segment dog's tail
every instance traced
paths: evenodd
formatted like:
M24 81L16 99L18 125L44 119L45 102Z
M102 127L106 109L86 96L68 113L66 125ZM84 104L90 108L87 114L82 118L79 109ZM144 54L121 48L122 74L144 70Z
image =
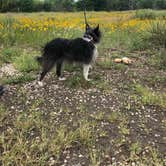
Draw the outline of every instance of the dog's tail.
M37 56L39 57L36 57L37 62L40 64L42 63L43 59L43 57L39 56L41 57Z

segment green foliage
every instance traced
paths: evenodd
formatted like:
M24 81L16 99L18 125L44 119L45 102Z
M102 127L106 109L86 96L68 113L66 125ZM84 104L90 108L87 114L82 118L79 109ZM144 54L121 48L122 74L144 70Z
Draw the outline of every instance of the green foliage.
M17 70L21 71L22 72L27 72L34 71L38 69L38 65L37 61L36 61L34 56L30 55L28 55L25 53L20 56L16 57L13 61L13 63Z
M166 64L165 66L166 62L166 49L164 48L162 48L158 51L156 51L158 52L149 59L149 65L150 63L152 67L153 66L157 68L158 69L162 70L166 70Z
M19 8L20 6L19 10L26 12L31 12L33 9L33 4L34 6L33 1L34 0L20 0L19 3Z
M35 80L36 78L33 76L29 74L23 73L23 75L15 76L14 76L10 78L6 78L2 80L2 83L5 84L19 84L24 83Z
M135 91L140 95L142 103L146 105L150 105L159 106L163 108L166 108L166 96L165 94L161 94L154 92L147 88L141 85L137 84L136 86L135 84Z
M4 49L1 51L0 60L1 61L4 63L8 63L12 62L12 60L16 57L20 55L21 51L20 49L16 48L8 48Z
M15 19L9 16L10 17L2 18L1 17L0 21L4 28L0 31L0 42L1 40L0 46L3 45L13 46L15 44L16 40L17 33L16 32L13 28L11 28L13 24L17 22Z
M49 11L66 11L83 10L83 4L82 0L75 1L73 0L24 0L0 0L0 10L1 12L14 11L19 12L19 11L23 12L40 11L44 11L42 10ZM117 10L142 9L146 8L161 9L166 9L166 1L164 0L92 0L86 0L86 4L87 10L93 11L91 10L98 11L105 10L109 11L113 10Z
M67 82L65 82L68 87L73 88L81 88L79 87L85 88L89 88L92 84L92 83L87 81L82 77L84 76L78 75L80 76L73 75L75 76L71 76L65 81Z
M140 9L146 8L147 9L152 8L155 1L156 0L149 1L151 0L138 0L140 1L137 0L137 7L142 8Z
M156 18L156 14L155 11L154 11L150 9L145 9L147 10L143 9L145 10L137 10L136 13L135 17L141 19L141 20L146 19L155 19Z
M162 21L158 20L160 21L150 22L148 26L150 26L145 30L143 30L139 32L136 32L128 35L131 37L129 38L130 42L130 46L129 46L131 50L144 50L150 48L155 48L157 49L166 48L166 22L164 21Z
M153 21L150 25L150 27L148 31L148 41L152 43L154 45L152 46L158 47L162 47L166 48L166 20L165 22L159 21L155 22L153 24Z

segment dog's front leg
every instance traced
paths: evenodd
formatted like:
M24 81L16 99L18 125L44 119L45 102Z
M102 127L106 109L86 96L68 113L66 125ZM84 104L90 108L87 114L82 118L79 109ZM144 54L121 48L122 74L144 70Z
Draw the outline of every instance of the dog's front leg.
M83 68L83 75L85 79L85 80L90 81L90 79L88 79L89 70L91 66L90 64L86 65L88 64L85 65L84 63Z

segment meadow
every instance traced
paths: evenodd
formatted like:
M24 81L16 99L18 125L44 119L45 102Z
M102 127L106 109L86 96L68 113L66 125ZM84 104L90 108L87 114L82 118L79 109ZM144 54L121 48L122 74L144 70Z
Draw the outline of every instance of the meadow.
M91 82L87 82L83 79L81 66L77 64L64 66L64 74L67 79L66 81L60 81L56 78L54 69L45 79L43 87L38 87L37 80L40 71L40 67L36 62L35 57L41 55L42 47L50 40L57 37L69 38L82 37L84 32L84 20L82 12L64 13L43 12L37 13L10 13L0 14L0 84L6 85L6 93L0 97L0 165L47 165L51 166L56 165L76 166L89 165L95 166L114 165L112 166L123 165L141 166L148 165L165 165L166 161L166 86L166 11L142 10L136 11L114 12L88 12L87 14L90 25L94 26L99 24L102 32L102 41L98 47L99 55L95 65L90 73ZM121 63L115 63L113 59L127 57L131 59L132 63L128 65Z

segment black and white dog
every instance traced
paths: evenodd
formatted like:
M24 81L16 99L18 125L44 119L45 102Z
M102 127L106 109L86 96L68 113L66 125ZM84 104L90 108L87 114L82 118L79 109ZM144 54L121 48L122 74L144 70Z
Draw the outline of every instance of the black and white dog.
M99 29L99 24L96 28L92 28L88 25L86 25L86 31L83 38L70 39L57 38L51 41L45 45L42 56L37 58L38 62L42 65L42 71L40 77L40 81L42 81L46 74L56 65L56 73L59 79L59 80L63 80L61 72L64 61L71 62L81 63L83 66L83 75L86 80L89 81L88 74L92 64L95 60L98 54L96 44L99 43L101 37L101 33Z

